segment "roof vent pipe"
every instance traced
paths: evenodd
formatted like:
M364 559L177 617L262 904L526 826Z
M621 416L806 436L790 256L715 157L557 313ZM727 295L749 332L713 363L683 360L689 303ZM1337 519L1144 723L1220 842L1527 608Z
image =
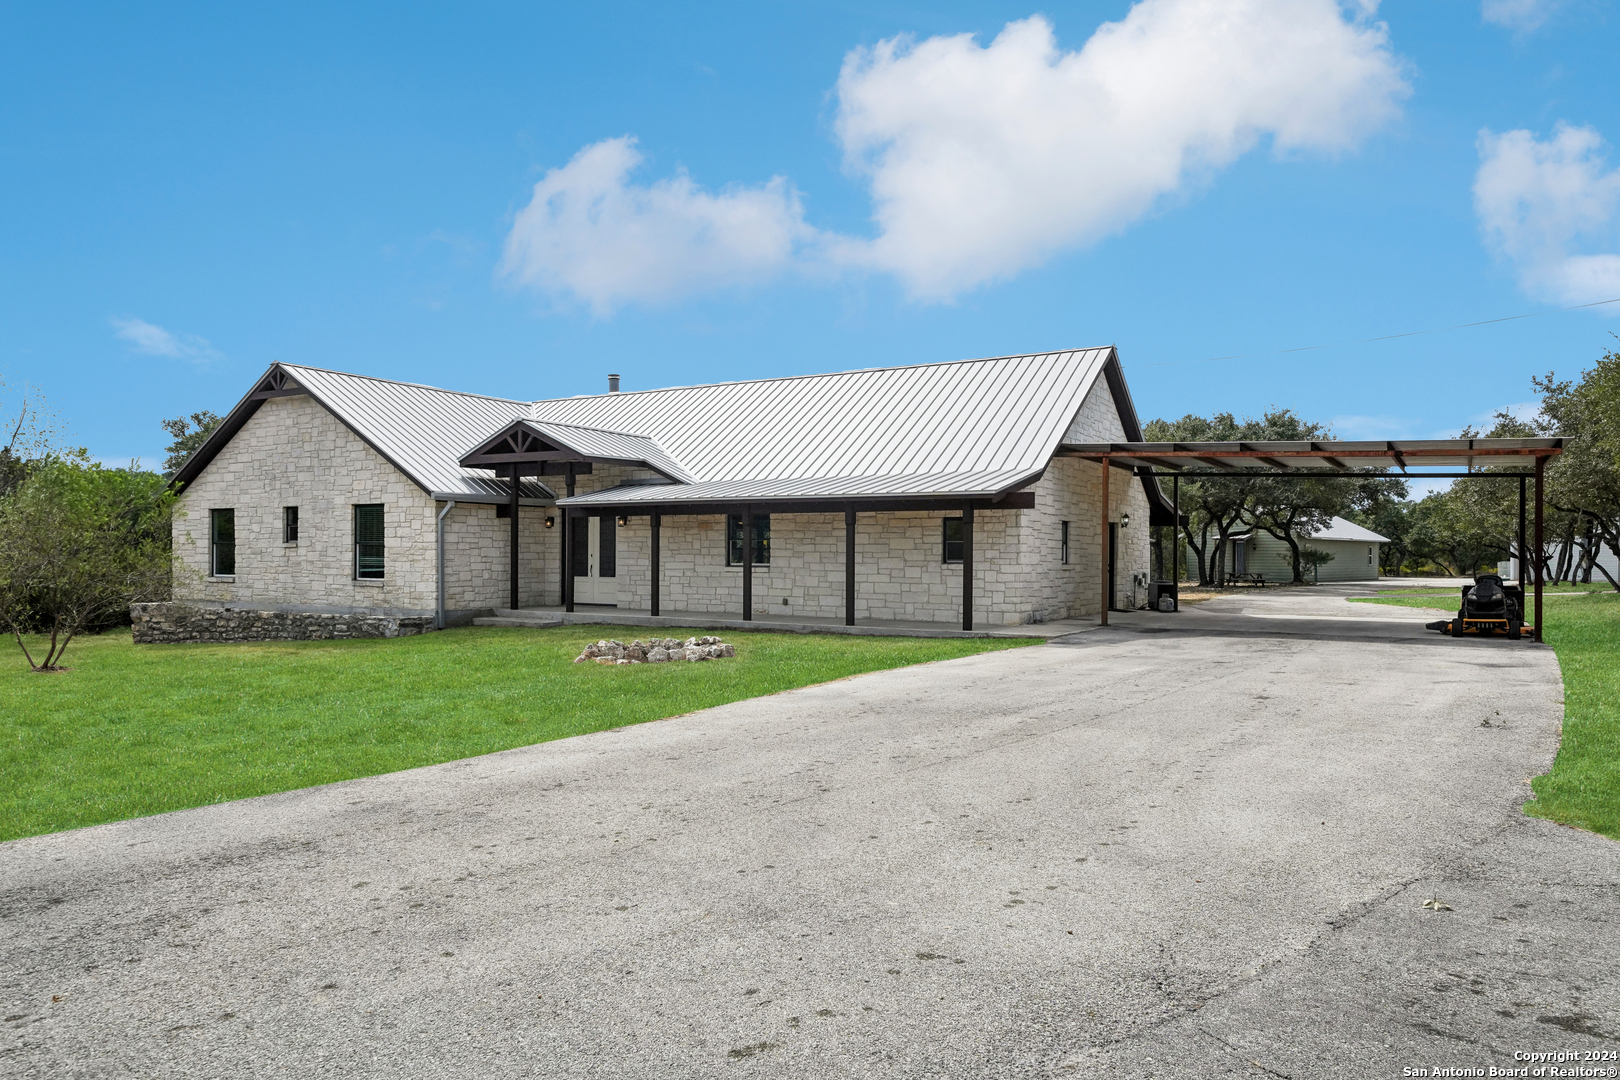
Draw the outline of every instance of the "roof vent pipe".
M608 389L609 393L618 393L620 390L620 374L608 374Z

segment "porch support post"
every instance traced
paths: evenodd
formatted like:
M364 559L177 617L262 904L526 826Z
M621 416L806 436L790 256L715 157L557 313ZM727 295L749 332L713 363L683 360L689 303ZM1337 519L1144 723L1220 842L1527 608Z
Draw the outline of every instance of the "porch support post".
M650 572L651 576L650 615L656 618L660 613L660 554L661 514L653 513L650 517Z
M1101 486L1100 541L1101 558L1099 565L1100 589L1102 600L1100 616L1100 625L1107 626L1112 598L1109 594L1109 579L1108 570L1110 550L1109 537L1109 474L1111 467L1109 458L1105 455L1101 458L1102 477Z
M751 508L745 506L742 512L742 546L743 550L742 585L743 621L752 621L753 563L752 557L753 517Z
M1524 580L1524 564L1526 552L1526 523L1527 477L1520 475L1519 481L1518 521L1517 542L1517 557L1516 578L1521 588Z
M974 539L974 508L970 502L964 505L962 535L963 547L962 592L963 614L963 631L973 630Z
M856 512L853 507L847 507L845 513L845 626L855 626L855 584L856 562L855 550Z
M559 523L564 530L563 541L563 590L562 599L565 612L574 613L574 576L572 570L573 553L571 524L575 513L570 510L561 514ZM571 499L575 494L575 477L573 464L569 463L566 475L566 496Z
M520 608L519 587L519 512L520 466L515 462L511 467L511 482L509 499L510 521L510 566L509 570L510 600L509 607L515 610Z
M1543 564L1542 555L1544 539L1544 525L1543 516L1545 456L1537 456L1535 466L1534 547L1534 598L1535 618L1534 641L1543 642Z

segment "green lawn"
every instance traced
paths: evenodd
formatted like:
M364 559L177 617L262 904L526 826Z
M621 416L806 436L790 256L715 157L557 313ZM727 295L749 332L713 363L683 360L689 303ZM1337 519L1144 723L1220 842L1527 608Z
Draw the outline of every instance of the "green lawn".
M0 665L0 840L394 771L647 721L860 673L1032 644L1030 639L924 639L758 633L736 633L737 658L699 663L617 666L571 663L586 643L604 636L602 626L542 630L465 628L403 639L218 645L133 645L127 631L75 640L66 656L70 672L46 675L30 673L13 641ZM660 630L661 635L686 636L704 631Z
M1564 679L1565 711L1562 742L1552 770L1532 781L1536 798L1525 805L1525 812L1620 839L1620 594L1595 583L1590 586L1564 586L1544 601L1544 639L1556 651ZM1405 590L1392 590L1395 594L1359 601L1417 607L1435 604L1455 609L1455 602L1413 597ZM1512 647L1507 643L1481 642L1482 646ZM1591 590L1587 595L1569 595L1572 589ZM1443 595L1455 598L1458 590L1449 590Z

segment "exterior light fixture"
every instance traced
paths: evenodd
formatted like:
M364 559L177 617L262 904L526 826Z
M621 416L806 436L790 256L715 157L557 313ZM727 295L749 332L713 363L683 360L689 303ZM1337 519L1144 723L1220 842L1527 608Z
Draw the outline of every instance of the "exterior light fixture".
M1128 527L1130 523L1130 516L1128 512L1121 515L1120 527L1123 529Z
M624 527L628 525L628 515L622 514L617 517L617 526Z
M555 526L555 515L547 515L544 520L544 528L551 529Z

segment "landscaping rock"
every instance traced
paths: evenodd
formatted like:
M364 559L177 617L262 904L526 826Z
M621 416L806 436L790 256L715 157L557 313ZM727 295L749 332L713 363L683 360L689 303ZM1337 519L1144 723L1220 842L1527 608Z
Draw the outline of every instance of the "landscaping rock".
M681 661L695 662L736 657L735 647L712 635L685 639L659 638L645 641L638 639L627 644L616 640L600 640L586 646L574 663L593 662L606 665L654 663Z

